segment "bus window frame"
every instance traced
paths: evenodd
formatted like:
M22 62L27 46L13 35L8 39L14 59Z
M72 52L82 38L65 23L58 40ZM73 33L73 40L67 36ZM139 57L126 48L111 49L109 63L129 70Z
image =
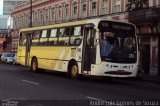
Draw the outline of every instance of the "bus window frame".
M38 46L49 46L49 41L50 29L43 29L42 28L41 33L39 37L39 41ZM42 37L42 34L44 30L47 30L47 32L45 37ZM43 40L46 39L46 41L45 42L41 42L41 40Z
M49 38L57 38L58 36L57 37L58 33L58 28L51 28L50 31ZM51 35L52 30L56 29L57 30L56 35L57 36L51 37Z
M77 26L73 26L72 25L71 30L70 34L71 32L70 36L71 35L70 37L70 41L69 45L74 46L80 46L82 42L83 38L84 34L84 29L85 29L84 25L75 25ZM76 27L81 27L81 34L79 35L74 35L74 31L75 29L74 28ZM79 44L75 44L75 41L76 39L80 39L81 40ZM75 37L74 42L72 45L71 43L71 38L72 38ZM72 31L72 27L73 29L73 34ZM82 37L82 38L78 38L81 37Z
M58 38L58 46L66 46L70 46L70 38L71 34L70 36L71 32L71 26L67 26L65 27L61 27L57 28L58 30L57 36ZM60 36L60 29L65 29L68 28L69 28L70 32L69 30L69 35L67 36L65 36L65 30L64 31L62 36ZM64 44L62 45L60 43L60 38L64 39L67 38L68 40L67 39L68 43L69 44L65 44L65 41L66 40L61 40L64 41Z
M40 37L42 32L42 30L33 30L32 33L33 33L31 46L39 46ZM37 31L41 32L39 33L39 37L33 39L33 37L36 31ZM33 40L38 40L36 44L37 45L33 45Z
M48 28L43 29L35 30L20 32L23 33L33 33L32 40L33 41L34 40L33 37L35 33L35 31L40 31L39 37L37 39L38 41L36 45L34 45L32 44L33 42L31 44L31 46L80 46L82 42L84 36L84 32L85 28L89 28L85 26L87 26L91 27L92 26L93 28L94 24L90 23L87 24L83 24L68 26L60 27L50 28L46 29ZM68 36L64 36L64 33L63 36L59 36L59 33L61 28L69 28L69 34ZM72 28L76 28L74 27L81 27L81 34L79 35L74 36L74 29L72 33ZM64 37L68 38L68 44L66 45L60 45L59 40L60 42L59 38L64 38ZM78 38L81 40L79 44L71 44L71 39L72 37L76 37ZM49 39L51 38L57 38L57 42L56 45L53 45L48 42L50 42ZM52 28L53 29L57 29L57 32L56 37L50 37L51 33ZM40 39L41 39L43 38L47 38L47 44L45 45L41 45L40 43ZM43 30L47 30L47 35L46 37L42 37L42 32ZM83 37L81 38L78 37Z
M23 35L24 33L25 35L26 36L28 35L26 35L27 33L28 32L20 32L19 45L20 46L26 46L26 41L24 40L26 40L27 37L24 38L26 39L24 39L22 43L22 36L25 36ZM25 45L24 43L23 45L24 42L25 41Z
M47 46L58 46L58 38L59 40L58 35L58 28L53 28L49 29L50 31L50 32L48 36L48 41L49 45ZM56 29L57 30L56 35L57 36L51 37L51 35L52 30ZM50 44L50 39L53 39L51 38L56 38L57 40L56 39L56 44L52 44L54 45Z

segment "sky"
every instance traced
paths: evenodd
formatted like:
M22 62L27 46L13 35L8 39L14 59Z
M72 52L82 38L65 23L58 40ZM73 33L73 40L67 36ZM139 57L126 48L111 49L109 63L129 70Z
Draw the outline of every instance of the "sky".
M0 0L0 15L2 15L3 9L3 0Z

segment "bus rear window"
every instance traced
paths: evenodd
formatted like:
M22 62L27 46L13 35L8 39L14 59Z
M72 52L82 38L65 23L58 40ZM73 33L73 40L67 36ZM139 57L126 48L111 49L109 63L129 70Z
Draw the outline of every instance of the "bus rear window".
M21 46L25 46L26 44L26 33L20 33L20 37L19 44Z

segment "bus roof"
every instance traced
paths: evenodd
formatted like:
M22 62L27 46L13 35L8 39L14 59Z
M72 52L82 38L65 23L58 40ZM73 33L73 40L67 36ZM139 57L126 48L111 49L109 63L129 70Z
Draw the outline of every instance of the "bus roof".
M49 25L37 27L25 28L20 30L20 32L32 31L37 30L47 29L61 27L71 26L78 25L88 24L93 23L97 29L98 25L98 23L103 20L115 22L118 22L125 23L133 25L133 24L127 22L123 22L118 20L109 20L106 18L96 18L94 19L88 19L76 21L67 22L63 23L56 23L52 25Z
M83 20L81 21L76 21L64 23L58 23L51 25L42 26L38 27L26 28L19 30L22 32L29 31L36 30L47 29L52 28L56 27L54 28L61 27L72 26L76 25L87 24L87 20Z

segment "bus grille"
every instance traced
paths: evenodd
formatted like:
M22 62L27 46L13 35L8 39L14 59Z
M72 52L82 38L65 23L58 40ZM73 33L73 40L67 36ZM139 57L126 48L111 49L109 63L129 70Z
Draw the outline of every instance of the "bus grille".
M105 74L109 74L118 75L131 75L132 73L131 72L119 71L108 71L110 72L105 72Z

